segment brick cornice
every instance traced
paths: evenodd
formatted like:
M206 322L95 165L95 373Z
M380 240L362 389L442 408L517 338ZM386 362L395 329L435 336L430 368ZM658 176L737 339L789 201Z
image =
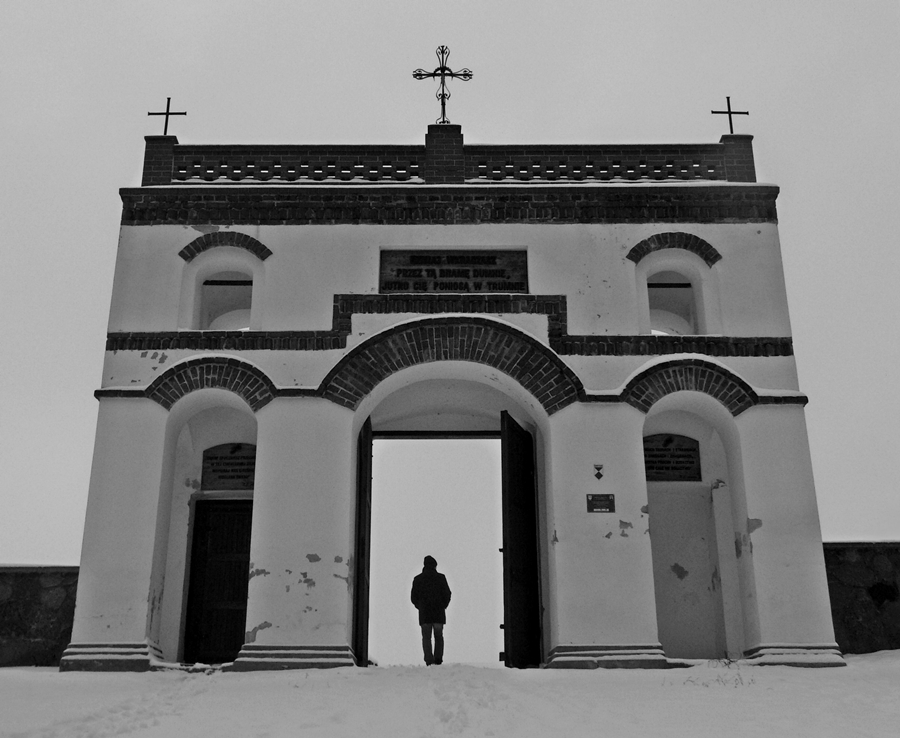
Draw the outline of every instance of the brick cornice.
M738 185L717 183L709 185L532 185L414 186L176 187L126 188L119 191L123 202L122 225L147 225L168 224L191 225L444 224L518 223L539 224L594 223L687 223L776 222L776 185Z

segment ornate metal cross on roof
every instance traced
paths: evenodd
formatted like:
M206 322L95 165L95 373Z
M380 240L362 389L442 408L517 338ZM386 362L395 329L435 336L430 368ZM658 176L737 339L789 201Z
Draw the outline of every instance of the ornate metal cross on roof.
M188 112L170 112L170 102L171 98L167 96L167 104L166 111L162 112L148 112L148 116L165 116L164 131L163 135L167 135L168 124L170 116L186 116Z
M447 60L449 56L449 48L442 45L435 50L440 64L433 72L427 72L420 68L413 71L413 77L418 80L430 78L440 78L440 85L435 97L440 100L441 108L441 116L435 123L442 124L450 124L449 120L446 116L446 101L451 96L446 86L446 78L453 78L460 79L467 82L473 78L472 70L465 68L455 73L447 67Z
M730 103L730 97L726 96L727 106L727 111L711 111L711 114L724 114L728 116L729 124L730 134L734 134L732 116L737 115L749 115L749 111L732 111Z

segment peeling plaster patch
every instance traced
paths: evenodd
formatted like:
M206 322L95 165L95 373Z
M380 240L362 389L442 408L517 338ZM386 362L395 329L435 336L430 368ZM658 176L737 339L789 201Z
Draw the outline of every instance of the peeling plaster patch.
M688 576L689 572L677 563L674 563L670 568L673 573L677 576L679 580L683 580Z
M753 533L756 530L762 527L762 522L760 519L748 518L747 521L747 529L748 535Z
M159 361L160 364L164 364L168 358L167 353L166 355L164 352L160 354Z
M317 585L314 579L308 577L298 581L298 584L305 584L308 590L313 588Z
M269 621L264 621L255 627L251 630L246 632L245 637L245 643L253 643L255 642L258 631L273 627Z
M143 351L140 356L140 358L146 358L148 354L148 352L147 351Z
M189 227L205 235L206 234L217 232L219 231L220 227L216 225L193 225Z
M158 357L158 352L153 352L153 353L150 358L152 359L150 360L156 360Z
M649 514L649 505L645 505L640 508L641 513L644 514Z
M321 560L320 556L316 554L307 554L306 556L307 560L311 563L313 563L317 562Z
M628 535L625 531L633 528L633 524L629 522L619 519L620 537L628 537Z
M249 577L251 579L257 576L266 576L270 575L270 571L260 568L256 569L252 569L250 572Z
M612 537L612 531L609 531L604 537L604 538L609 539Z
M292 570L288 569L283 570L288 574L292 574Z
M337 563L342 563L343 561L343 557L339 556L335 556L334 558L334 562Z
M285 588L286 593L289 593L290 591L290 585L286 585Z
M307 613L313 610L314 609L310 606L306 606L302 611L303 613Z

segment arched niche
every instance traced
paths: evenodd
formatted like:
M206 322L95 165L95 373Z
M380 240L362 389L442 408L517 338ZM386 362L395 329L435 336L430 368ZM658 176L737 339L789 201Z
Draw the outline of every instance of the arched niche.
M747 515L739 432L731 412L719 401L703 392L682 390L663 396L650 409L644 421L643 438L659 441L670 435L675 446L679 437L696 441L699 451L699 474L665 474L664 454L658 454L655 473L647 476L648 509L659 637L668 658L740 658L758 629L752 556L734 544L744 527ZM676 459L672 470L680 466Z
M209 500L252 500L252 485L243 484L243 489L227 489L227 483L203 490L204 452L223 446L241 446L245 457L249 448L255 449L257 438L257 419L245 400L233 392L222 388L205 388L185 394L171 407L166 427L166 436L153 568L153 590L151 597L150 637L158 644L166 661L183 661L191 559L190 550L197 502Z

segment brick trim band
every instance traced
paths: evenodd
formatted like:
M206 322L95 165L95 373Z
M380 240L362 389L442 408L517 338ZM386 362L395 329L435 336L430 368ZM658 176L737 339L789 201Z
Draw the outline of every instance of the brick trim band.
M634 246L625 257L637 264L644 257L653 252L665 249L683 249L699 255L710 268L722 258L721 254L709 243L693 234L681 232L667 232L653 235Z
M787 337L658 336L654 335L571 335L567 333L567 301L565 295L489 294L450 294L374 295L340 294L334 296L332 329L319 331L282 331L260 332L190 331L111 333L107 335L106 351L135 350L146 351L169 350L286 350L294 351L337 350L346 348L346 340L351 330L352 316L359 314L392 314L407 313L430 314L453 313L547 315L550 349L561 355L599 355L618 356L693 353L726 357L765 357L793 355L792 339Z
M756 404L807 404L807 398L801 395L791 396L760 396L743 380L719 365L697 359L685 359L658 364L638 374L628 383L620 396L621 400L646 413L658 400L671 393L683 390L700 391L720 401L735 417Z
M428 187L407 186L351 187L317 186L284 188L265 186L250 187L126 188L119 191L123 202L122 225L221 225L432 224L527 223L541 224L622 223L699 223L776 222L777 186L717 184L706 187L653 186L583 186L577 185L547 185L448 187L436 184Z
M192 261L198 254L213 248L223 246L230 246L244 249L256 255L261 261L265 261L273 252L256 239L242 233L227 231L218 231L213 233L206 234L193 240L179 252L179 256L187 262Z
M399 370L419 364L446 360L469 361L488 365L512 377L536 398L548 413L552 414L584 396L583 386L575 373L551 350L530 336L509 326L482 318L455 317L427 319L401 325L377 335L355 348L336 365L323 381L320 390L325 398L353 410L383 380Z
M215 357L203 357L175 365L154 380L144 391L144 396L156 402L168 410L181 398L192 391L207 388L220 388L232 391L242 397L255 412L266 405L275 397L277 390L269 378L260 370L246 363L233 358Z

